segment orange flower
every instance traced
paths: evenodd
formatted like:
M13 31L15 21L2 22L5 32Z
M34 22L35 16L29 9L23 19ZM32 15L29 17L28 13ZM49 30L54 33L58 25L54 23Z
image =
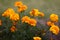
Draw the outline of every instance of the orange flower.
M16 27L14 26L13 25L10 29L11 32L15 32L16 31Z
M59 27L55 25L53 25L50 27L50 31L56 35L59 33Z
M41 38L39 37L33 37L34 40L41 40Z
M19 9L18 7L18 12L21 12L26 10L27 8L27 6L25 5L21 5Z
M8 8L2 15L3 16L8 17L13 14L15 13L13 9L12 8Z
M38 16L39 11L37 10L39 9L32 9L34 10L30 11L30 15L33 16Z
M16 21L20 19L19 14L15 13L17 14L14 14L10 15L10 19Z
M23 22L27 23L33 26L36 26L36 22L37 23L35 19L31 19L30 17L26 16L25 15L22 19L22 23Z
M27 6L26 5L22 5L24 4L20 1L21 2L15 2L15 6L18 6L18 12L21 12L26 10L27 8Z
M39 12L39 16L44 17L44 13L43 12Z
M30 17L26 16L25 15L22 19L22 22L29 23Z
M28 24L33 25L31 26L36 26L37 22L35 19L30 19Z
M54 14L51 14L50 16L50 20L54 22L57 22L58 20L58 15Z
M20 6L24 4L20 1L19 2L15 2L15 6L21 7Z
M2 24L2 20L0 20L0 27Z
M54 23L50 21L49 22L48 20L47 25L50 26L54 25Z

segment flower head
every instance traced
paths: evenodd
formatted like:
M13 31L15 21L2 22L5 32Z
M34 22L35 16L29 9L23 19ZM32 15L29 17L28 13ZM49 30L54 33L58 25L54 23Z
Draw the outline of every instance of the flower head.
M26 4L25 6L21 1L19 2L15 2L15 6L19 7L18 8L18 12L21 12L26 10L27 8Z
M39 12L39 16L44 17L44 13L43 12Z
M18 7L18 12L21 12L26 10L27 8L27 6L26 5L22 5L22 7L21 5L19 9Z
M41 37L33 37L34 40L41 40Z
M49 22L48 20L47 25L50 26L54 25L54 23L50 21Z
M57 22L58 20L58 15L54 14L51 14L50 16L50 20L54 22Z
M53 25L50 27L50 31L56 35L59 33L59 27L55 25Z
M21 7L20 6L24 4L20 1L18 2L19 1L15 2L15 6Z
M10 29L11 32L15 32L17 30L15 26L12 26Z
M33 25L31 26L36 26L37 22L35 19L30 19L28 24Z
M13 9L12 8L8 8L2 15L3 16L8 17L13 14L15 13Z
M23 22L27 23L33 26L36 26L36 22L37 23L35 19L31 19L30 17L26 16L25 15L22 19L22 23Z
M19 14L15 13L16 14L10 15L10 19L16 21L18 21L20 19Z
M22 22L29 23L30 17L26 16L22 17Z
M38 16L39 10L37 9L32 9L34 10L30 11L30 15L33 16Z

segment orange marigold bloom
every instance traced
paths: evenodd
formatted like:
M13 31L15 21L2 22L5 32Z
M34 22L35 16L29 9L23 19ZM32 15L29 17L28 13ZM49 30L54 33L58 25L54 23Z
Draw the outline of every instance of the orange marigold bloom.
M17 14L10 15L10 19L16 21L18 21L20 19L19 14L15 13Z
M2 24L2 20L0 20L0 27Z
M2 15L2 16L9 17L10 15L15 13L13 9L12 8L8 8Z
M18 12L21 12L26 10L27 8L27 6L26 5L22 5L22 7L21 5L19 9L18 7Z
M37 22L35 19L30 19L28 24L33 25L31 26L36 26Z
M39 16L44 17L44 13L43 12L39 12Z
M50 26L54 25L54 23L50 21L49 22L48 20L47 25Z
M38 16L39 12L39 10L37 9L32 9L34 10L30 11L30 15L33 16Z
M22 22L29 23L30 17L26 16L25 15L22 19Z
M34 40L41 40L41 37L33 37Z
M50 31L56 35L59 33L59 27L55 25L53 25L50 27Z
M58 15L54 14L51 14L50 16L50 20L54 22L57 22L58 20Z
M37 23L35 19L31 19L30 17L26 16L25 15L22 19L22 23L23 22L27 23L33 26L36 26L36 22Z
M15 2L15 6L21 7L20 6L24 4L20 1L18 2L19 1Z
M27 6L26 5L22 5L24 4L20 1L21 2L15 2L15 6L18 6L18 12L21 12L26 10L27 8Z
M15 32L17 30L15 26L12 26L10 29L11 32Z

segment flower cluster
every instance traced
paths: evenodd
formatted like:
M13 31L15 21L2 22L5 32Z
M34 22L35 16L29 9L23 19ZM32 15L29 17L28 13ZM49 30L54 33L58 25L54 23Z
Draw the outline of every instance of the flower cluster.
M20 14L16 13L15 12L12 8L8 8L2 15L3 16L8 17L12 20L16 21L19 20L19 15Z
M54 23L57 22L58 22L58 15L56 14L51 14L50 17L50 21L47 22L47 25L50 26L50 30L53 34L57 35L59 32L59 27Z

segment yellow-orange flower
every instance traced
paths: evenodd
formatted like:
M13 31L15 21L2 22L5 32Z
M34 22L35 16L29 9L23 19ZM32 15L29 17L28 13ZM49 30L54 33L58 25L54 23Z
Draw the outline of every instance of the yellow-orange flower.
M19 7L18 8L18 12L21 12L26 10L27 8L26 4L25 6L21 1L19 2L15 2L15 6Z
M54 23L50 21L49 22L48 20L47 25L50 26L54 25Z
M50 27L50 31L56 35L59 33L59 27L55 25L53 25Z
M32 9L34 10L30 11L30 15L33 16L38 16L39 12L39 10L37 9Z
M12 26L10 29L11 32L15 32L17 30L15 26Z
M16 21L18 21L20 19L19 14L15 13L15 14L10 15L10 19Z
M35 19L31 19L30 17L26 16L25 15L22 19L22 23L23 22L27 23L33 26L36 26L36 22L37 23Z
M30 17L26 16L22 17L22 22L29 23Z
M36 26L37 22L35 19L30 19L28 24L33 25L31 26Z
M43 12L39 12L39 16L44 17L44 13Z
M50 20L54 22L57 22L58 20L58 15L54 14L51 14L50 16Z
M27 8L27 6L25 5L21 5L19 9L18 7L18 12L21 12L26 10Z
M41 37L33 37L34 40L42 40Z
M2 24L2 20L0 20L0 27Z
M2 16L9 17L10 15L15 13L13 9L12 8L8 8L2 15Z
M21 7L20 6L24 4L20 1L16 1L18 2L15 2L15 6Z

